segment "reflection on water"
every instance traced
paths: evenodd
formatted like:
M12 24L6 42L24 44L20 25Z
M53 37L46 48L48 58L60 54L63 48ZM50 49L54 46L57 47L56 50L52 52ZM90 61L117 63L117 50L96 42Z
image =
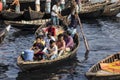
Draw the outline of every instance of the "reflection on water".
M84 75L87 70L94 64L107 56L117 52L120 51L120 42L119 44L120 38L120 34L119 36L120 30L120 24L113 19L105 18L105 19L87 20L83 20L83 29L89 43L90 49L90 53L88 54L86 53L85 55L85 49L86 51L82 37L81 35L80 41L81 39L81 44L76 57L74 60L66 62L67 63L63 64L62 65L55 68L50 67L50 68L42 70L38 70L30 72L21 72L21 70L17 67L16 62L17 57L21 52L22 51L29 48L32 44L34 39L34 34L30 32L24 32L14 28L11 29L10 32L3 43L0 46L0 80L51 80L49 79L54 80L87 80L85 76Z

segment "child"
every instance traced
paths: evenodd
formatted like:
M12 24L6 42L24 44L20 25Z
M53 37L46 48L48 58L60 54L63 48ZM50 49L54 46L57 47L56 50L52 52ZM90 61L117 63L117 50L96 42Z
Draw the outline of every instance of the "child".
M42 58L43 53L42 50L43 50L45 45L45 41L44 41L42 36L38 36L36 39L36 42L34 43L32 48L30 49L34 50L34 54L36 58L40 58L38 57Z
M50 41L50 40L54 40L55 41L54 35L53 37L51 34L52 33L48 33L44 39L45 41L46 47L51 46L49 45Z
M67 43L65 43L63 34L59 34L58 37L58 41L56 43L58 47L58 50L59 54L58 52L59 55L57 56L61 56L64 52L65 48L65 44Z
M43 51L45 55L48 59L52 60L56 58L57 58L58 54L57 56L58 52L58 49L54 40L50 40L50 46L45 48Z

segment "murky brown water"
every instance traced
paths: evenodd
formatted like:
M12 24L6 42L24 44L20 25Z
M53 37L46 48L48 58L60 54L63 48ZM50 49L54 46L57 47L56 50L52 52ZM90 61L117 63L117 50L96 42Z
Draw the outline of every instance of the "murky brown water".
M82 37L81 38L81 44L77 54L77 56L75 60L67 62L67 64L56 67L58 68L51 69L53 68L48 68L48 70L40 71L42 70L37 70L33 72L27 73L24 72L24 73L17 67L16 62L17 57L20 53L22 51L30 47L31 46L34 39L34 34L27 32L19 31L18 29L12 28L11 28L10 32L3 43L1 44L0 45L0 80L49 80L54 78L60 80L87 80L85 76L84 75L87 70L94 64L100 60L110 55L119 51L120 51L120 23L117 22L112 19L98 19L94 20L84 20L83 23L84 28L84 32L88 40L90 48L90 52L87 59L85 59L85 49Z

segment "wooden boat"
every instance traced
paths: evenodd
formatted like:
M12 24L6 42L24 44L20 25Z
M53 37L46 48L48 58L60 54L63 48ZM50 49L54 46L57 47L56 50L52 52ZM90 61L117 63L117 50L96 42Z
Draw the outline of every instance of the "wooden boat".
M88 71L87 73L86 71L86 77L90 80L120 80L120 73L111 72L103 70L101 68L100 64L103 63L111 63L117 61L119 61L120 59L120 52L117 53L112 55L100 61L96 64L91 67ZM119 70L120 70L120 69L119 68Z
M9 24L13 27L23 30L25 30L32 31L30 30L34 31L33 30L35 31L40 25L49 21L51 20L49 19L41 19L39 20L35 20L27 21L21 20L23 21L5 21L4 20L5 24Z
M101 16L102 12L103 14L104 8L104 6L108 3L104 2L101 2L97 3L92 3L86 4L82 4L82 6L79 12L79 16L82 18L95 18ZM69 15L71 11L71 7L64 9L61 13L63 16L68 15Z
M5 10L1 12L2 19L9 20L21 20L23 17L22 18L23 12L19 13L17 13L13 11L7 10Z
M76 44L73 50L68 54L64 54L64 55L53 60L38 61L28 62L30 61L25 62L21 57L20 55L17 59L17 65L22 69L20 70L26 71L27 70L31 70L39 68L41 69L46 68L55 67L56 65L60 65L60 64L65 62L67 60L73 59L74 58L79 47L80 43L79 37L77 36L75 40L75 44ZM43 25L37 29L36 34L36 36L39 32L40 30L41 32L41 28L46 28L44 27L48 25L46 24Z
M0 29L0 42L1 44L4 39L6 35L9 31L11 26L9 25L6 27L1 26Z
M29 9L25 11L23 15L24 15L25 20L31 20L42 19L45 13L39 12L32 10L29 6Z
M110 3L112 4L108 4L105 8L103 13L102 16L116 16L120 11L120 4L116 3Z

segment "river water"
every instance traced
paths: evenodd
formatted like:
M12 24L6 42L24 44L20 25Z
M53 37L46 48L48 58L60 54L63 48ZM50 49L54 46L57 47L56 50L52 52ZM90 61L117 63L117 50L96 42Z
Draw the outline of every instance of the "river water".
M2 44L0 44L0 80L54 80L87 80L87 79L84 75L87 70L93 65L100 60L110 55L119 51L120 51L120 23L114 20L115 19L111 19L105 18L107 19L102 19L86 20L82 21L83 23L83 29L89 43L90 48L90 52L89 54L85 56L85 50L84 43L82 37L80 37L81 43L80 47L77 53L76 59L67 63L67 64L59 66L53 69L52 68L48 68L48 70L43 70L45 71L38 70L31 72L21 72L21 70L17 67L16 62L17 57L20 53L22 51L29 48L32 44L34 39L34 34L30 32L26 32L18 30L19 29L12 28Z

